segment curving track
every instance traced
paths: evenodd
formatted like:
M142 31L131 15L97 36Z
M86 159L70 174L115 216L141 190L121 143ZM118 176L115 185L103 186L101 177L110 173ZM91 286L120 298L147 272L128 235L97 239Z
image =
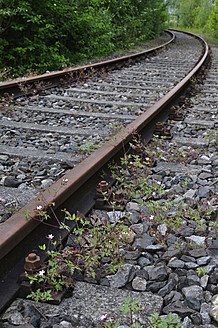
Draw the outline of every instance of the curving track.
M54 87L45 91L46 95L32 96L31 101L26 97L22 96L16 99L15 107L3 112L1 120L1 144L0 149L2 166L6 169L3 176L4 186L1 192L4 196L12 190L9 184L13 182L20 186L18 198L23 189L25 195L29 193L33 196L31 185L32 179L38 187L49 186L56 179L61 178L38 198L25 206L24 210L29 211L30 216L34 217L34 209L40 204L45 207L48 202L55 200L56 208L64 203L69 205L69 196L76 192L75 203L80 199L81 188L89 189L83 184L89 179L121 148L123 143L128 141L134 131L140 131L143 127L151 134L154 129L155 123L167 116L167 112L161 113L165 106L180 94L185 86L189 85L190 81L207 59L209 49L205 45L203 50L202 42L186 34L176 32L176 41L169 48L151 58L147 58L137 63L129 63L127 67L117 70L113 69L108 75L96 76L84 83L75 82L73 86L68 88ZM15 214L0 226L1 241L0 248L2 258L37 225L33 220L26 221L22 209ZM102 145L119 131L119 134L77 166L88 153L87 142L97 146ZM94 190L99 181L98 176L94 181ZM12 198L16 192L13 187ZM202 59L196 67L195 64ZM74 166L73 170L66 172ZM194 72L189 72L194 68Z
M80 74L81 78L86 78L86 71L89 76L95 76L86 82L75 82L73 86L66 88L57 87L46 90L47 95L36 95L29 98L24 96L16 99L14 104L2 111L0 124L1 134L1 142L0 146L2 170L1 183L5 188L0 193L5 202L20 207L24 205L23 199L31 199L37 192L35 187L44 189L48 187L55 181L63 176L69 169L74 167L84 159L90 152L102 145L126 126L132 122L141 114L146 112L149 107L160 99L191 70L200 56L202 49L201 42L187 35L176 33L176 41L170 48L151 58L146 58L137 63L128 64L128 68L114 69L109 73L98 76L97 72L93 73L94 66L84 71ZM6 192L9 196L11 190L12 196L6 198ZM28 189L34 182L34 188Z

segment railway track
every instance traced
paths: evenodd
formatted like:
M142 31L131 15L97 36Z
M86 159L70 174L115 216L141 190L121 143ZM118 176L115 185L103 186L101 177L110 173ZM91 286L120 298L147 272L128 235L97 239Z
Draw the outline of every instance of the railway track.
M14 203L21 208L24 204L23 199L28 199L26 190L34 182L34 187L45 188L63 176L69 169L74 167L93 150L101 146L122 128L126 126L169 91L172 86L182 79L194 65L196 56L199 56L200 42L195 40L195 51L189 49L189 63L185 63L183 52L175 45L173 46L170 59L167 52L120 70L116 70L107 75L103 74L102 78L98 76L91 79L86 83L77 81L74 87L65 88L55 87L47 90L47 95L28 98L24 96L16 99L15 103L6 110L2 111L1 128L2 179L1 184L7 187L7 194L11 186L15 195L5 201L10 204L16 196L19 201ZM178 46L183 49L185 40L177 36ZM27 190L31 198L37 193L35 189ZM1 196L5 199L5 192L4 187ZM86 78L84 70L80 77ZM20 87L29 91L28 86ZM191 39L188 36L186 47ZM95 75L90 68L91 72L87 75ZM22 197L22 189L25 197ZM4 218L9 214L5 213ZM168 71L170 66L170 76Z
M147 129L144 139L148 139L147 133L151 135L155 127L155 122L163 120L168 114L159 111L164 102L161 98L168 102L168 112L170 103L169 93L172 88L185 78L187 84L192 75L186 77L196 63L196 58L202 58L202 44L197 39L193 41L192 36L176 32L176 41L169 49L152 57L118 70L114 70L106 75L104 71L101 76L95 76L96 73L89 73L93 78L81 83L75 80L74 85L68 88L54 87L46 90L45 95L33 95L30 102L26 96L17 97L15 105L16 111L11 108L4 113L0 124L3 138L1 146L2 162L5 166L10 159L7 176L4 172L4 182L3 195L5 196L5 188L11 188L8 184L17 182L19 186L19 194L23 188L25 197L28 192L32 196L36 191L30 188L33 180L36 187L44 187L49 189L44 192L43 197L46 201L37 198L25 208L32 215L39 204L43 206L52 201L55 193L56 207L68 205L73 212L79 209L83 213L93 206L93 200L84 206L85 197L80 196L88 189L87 185L83 186L83 182L89 178L88 185L95 189L101 177L92 177L93 173L103 166L123 144L130 139L130 134L135 130ZM11 250L16 244L15 239L22 240L22 234L33 229L29 220L22 227L21 233L14 231L8 234L3 225L2 233L9 236ZM193 130L193 124L201 126L204 134L206 128L216 129L216 123L197 121L189 125L190 118L198 119L191 113L185 122L189 129ZM188 146L188 140L185 140L187 132L182 135L181 126L173 127L173 142L181 141ZM19 211L3 224L12 227L15 223L17 218L24 220L24 214ZM88 155L90 149L103 145L106 141L111 139L119 130L119 134L95 153L83 161ZM208 97L205 101L204 97L200 101L208 103L215 116L215 99ZM1 245L1 249L3 256L7 253L8 242L4 240ZM74 200L76 205L72 207L72 201L67 194L77 191ZM157 172L170 164L158 163ZM145 124L144 120L150 121L149 129ZM21 270L23 261L16 266ZM54 186L49 185L61 177ZM175 87L176 94L180 92L179 87ZM13 268L8 275L14 276ZM157 109L160 113L154 118ZM45 229L43 236L50 231ZM97 158L101 158L100 162L95 159L95 154ZM28 249L29 240L25 241ZM205 60L207 55L203 55L203 61ZM206 117L206 110L202 115ZM207 98L207 89L204 96ZM184 103L183 109L188 105ZM75 170L69 171L73 166ZM36 234L33 238L38 239Z

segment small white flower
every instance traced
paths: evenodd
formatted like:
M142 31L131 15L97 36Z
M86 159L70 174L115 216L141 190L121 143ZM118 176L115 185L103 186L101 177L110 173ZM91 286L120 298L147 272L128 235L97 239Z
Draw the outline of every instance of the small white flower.
M40 205L38 206L37 207L38 212L39 211L42 210L42 206Z
M47 238L51 240L55 237L53 236L55 235L49 234Z
M154 218L154 216L152 215L148 218L151 220L155 219Z
M100 318L101 321L106 320L107 316L107 314L103 314Z
M161 182L159 181L156 182L158 183L156 184L161 185Z
M146 159L146 161L149 161L150 160L147 156Z
M44 275L45 271L46 270L41 270L40 272L39 270L39 275L42 276Z
M68 179L64 178L63 179L62 181L65 183L68 182Z
M155 196L156 194L156 192L154 192L153 191L152 196Z

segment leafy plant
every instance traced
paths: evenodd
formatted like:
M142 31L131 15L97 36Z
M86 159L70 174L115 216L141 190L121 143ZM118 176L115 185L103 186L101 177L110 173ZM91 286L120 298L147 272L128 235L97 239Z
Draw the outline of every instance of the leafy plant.
M199 267L196 269L198 276L204 276L207 272L207 268L201 267Z
M178 318L179 319L177 316L173 316L172 313L170 313L166 316L159 316L158 313L155 313L149 317L150 323L150 327L153 328L179 328L183 326L184 325L180 322L178 322Z
M54 236L50 234L47 238L49 241L48 245L45 244L39 247L46 255L48 259L44 265L42 270L33 275L27 274L31 284L37 283L40 287L32 292L29 296L36 301L43 300L50 300L53 294L63 290L66 287L72 286L73 280L73 273L77 270L84 272L89 276L98 279L104 269L102 259L107 257L107 273L115 273L118 268L123 264L123 256L121 251L126 244L125 237L128 227L118 220L115 224L112 224L105 219L101 219L96 221L82 217L78 217L74 214L72 215L66 210L64 210L65 216L64 221L60 222L57 218L58 228L66 231L69 235L73 246L62 251L58 249L56 241L53 241ZM51 218L47 212L42 210L42 206L39 205L36 210L40 221L45 222ZM73 221L75 226L71 233L67 221Z
M139 300L132 301L131 298L126 298L121 302L123 303L117 308L122 311L123 316L129 315L129 323L131 328L142 328L140 321L139 314L142 310L144 315L147 320L147 327L152 328L179 328L183 326L178 316L173 316L171 312L165 316L161 316L157 313L148 316L145 308L144 310L140 304L139 305ZM100 319L103 322L99 326L99 328L116 328L120 326L120 322L118 316L113 315L111 316L107 314L103 314Z

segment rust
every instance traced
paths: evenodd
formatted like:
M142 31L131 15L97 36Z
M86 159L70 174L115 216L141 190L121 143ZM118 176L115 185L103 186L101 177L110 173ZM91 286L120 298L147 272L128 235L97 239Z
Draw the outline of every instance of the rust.
M98 186L98 191L102 193L105 192L109 191L108 190L109 185L108 184L107 182L103 180L103 181L100 182Z
M33 273L37 271L41 268L40 260L40 256L38 256L38 255L34 253L30 253L25 259L25 261L24 270L29 273Z

